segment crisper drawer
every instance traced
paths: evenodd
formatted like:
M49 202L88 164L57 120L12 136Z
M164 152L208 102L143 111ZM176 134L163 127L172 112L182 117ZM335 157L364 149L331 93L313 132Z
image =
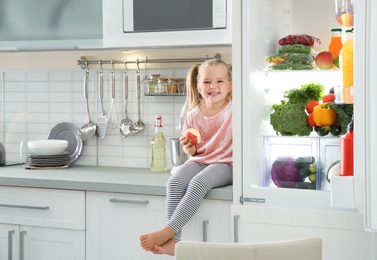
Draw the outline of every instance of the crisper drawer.
M37 226L85 230L85 191L73 191L49 189L29 188L7 187L2 186L0 189L0 223L16 224L21 225Z

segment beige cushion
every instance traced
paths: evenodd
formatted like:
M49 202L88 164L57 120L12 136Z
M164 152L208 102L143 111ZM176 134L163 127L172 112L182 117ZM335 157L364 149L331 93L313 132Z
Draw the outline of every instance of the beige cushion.
M176 244L175 251L175 259L178 260L247 260L314 260L322 260L322 240L319 238L302 238L304 239L287 240L275 242L253 243L219 243L199 242L181 241Z

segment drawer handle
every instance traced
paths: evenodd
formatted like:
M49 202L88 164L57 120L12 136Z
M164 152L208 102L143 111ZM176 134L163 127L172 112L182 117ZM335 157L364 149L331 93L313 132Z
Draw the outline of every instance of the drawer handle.
M149 204L149 200L132 200L122 199L112 198L108 201L116 203L136 204L140 204L144 205Z
M20 260L24 260L25 252L25 236L27 232L28 231L21 231L20 234L20 246L19 250L20 256Z
M23 205L7 204L0 204L0 207L11 208L17 208L26 209L43 210L49 210L50 207L48 206L35 206Z
M208 230L209 220L205 220L204 222L203 220L203 242L208 242Z
M13 259L12 255L13 251L12 248L13 250L13 235L15 232L15 230L12 230L8 231L8 260L12 260Z

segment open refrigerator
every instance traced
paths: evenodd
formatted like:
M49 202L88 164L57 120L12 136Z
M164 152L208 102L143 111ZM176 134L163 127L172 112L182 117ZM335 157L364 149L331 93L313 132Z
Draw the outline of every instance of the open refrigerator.
M349 223L344 219L344 227L364 232L377 230L377 170L372 158L377 158L376 141L373 129L377 129L373 114L377 109L376 99L377 97L376 54L377 38L377 3L371 0L354 0L354 36L355 40L354 65L354 176L336 176L331 179L331 183L326 180L327 169L335 160L340 160L339 137L320 137L314 132L308 137L293 137L277 136L269 122L269 116L272 111L272 105L282 99L283 92L311 82L316 82L325 86L327 93L331 87L342 86L342 70L274 71L269 71L266 67L265 58L276 53L279 39L290 34L307 34L320 38L322 43L314 48L319 52L327 49L330 42L332 28L350 29L340 25L335 18L335 0L247 0L234 2L233 11L240 10L242 14L238 21L234 18L233 49L233 83L235 90L239 85L243 91L234 91L234 99L242 102L234 102L234 145L239 149L234 149L234 203L232 215L236 218L248 208L252 212L242 217L252 219L254 224L248 224L256 229L256 223L260 224L264 221L262 216L263 208L281 209L281 211L272 211L288 218L294 212L308 211L319 216L324 212L336 218L349 217ZM314 189L305 189L294 187L281 188L276 186L271 179L271 164L277 157L286 155L298 157L302 155L315 157L318 162L316 184ZM234 222L234 240L240 242L247 240L247 235L242 236L240 226ZM366 240L371 249L376 239L376 234L366 234ZM250 236L256 241L272 239L272 236ZM367 255L377 257L376 249L372 249ZM308 235L316 234L311 232L302 232ZM274 238L290 238L278 235ZM330 235L324 235L325 243ZM260 218L256 219L255 215L260 213Z

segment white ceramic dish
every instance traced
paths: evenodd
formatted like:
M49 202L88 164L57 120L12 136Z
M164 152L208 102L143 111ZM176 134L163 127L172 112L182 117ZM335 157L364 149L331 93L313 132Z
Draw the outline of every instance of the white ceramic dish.
M27 146L29 151L33 154L38 155L58 155L64 153L68 146L68 141L66 140L33 140L27 142Z

